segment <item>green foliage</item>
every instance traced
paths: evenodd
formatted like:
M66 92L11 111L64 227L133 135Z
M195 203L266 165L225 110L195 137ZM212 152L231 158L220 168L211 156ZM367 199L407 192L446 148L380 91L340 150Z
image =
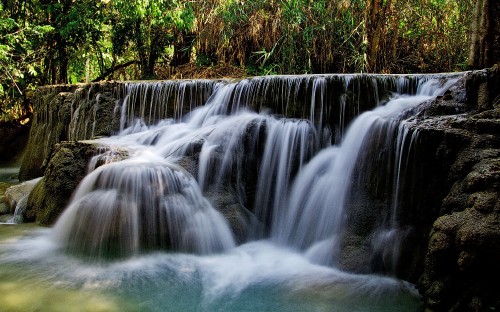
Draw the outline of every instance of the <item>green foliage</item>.
M133 51L131 57L140 60L140 64L142 71L142 78L154 78L154 68L156 61L160 58L169 56L165 55L166 47L173 44L176 36L179 32L190 31L193 29L195 22L195 17L192 6L189 1L169 0L159 0L155 1L145 0L136 1L116 0L111 2L110 14L111 36L113 51L116 56L123 57L130 51Z
M28 1L3 1L0 5L0 104L2 114L21 115L29 111L29 91L40 84L84 82L99 78L147 79L167 76L170 67L182 64L191 59L196 68L209 67L239 66L251 75L371 71L399 73L462 70L467 62L467 44L472 15L472 3L467 0L383 0L211 0L203 1L181 0L32 0Z
M198 50L205 55L211 55L222 63L231 63L250 68L252 74L269 65L273 65L281 73L356 72L370 70L385 72L400 72L456 70L466 57L465 51L472 7L469 0L437 0L427 1L405 0L380 1L370 0L341 0L337 1L319 0L283 0L261 1L221 0L212 2L213 6L202 6L202 10L209 11L208 15L212 17L208 23L202 21L198 36Z
M40 82L39 77L42 70L38 62L40 55L43 51L41 44L44 40L54 29L48 25L40 25L32 24L28 21L19 21L9 16L0 3L0 111L0 120L18 118L27 113L29 109L26 104L26 93Z

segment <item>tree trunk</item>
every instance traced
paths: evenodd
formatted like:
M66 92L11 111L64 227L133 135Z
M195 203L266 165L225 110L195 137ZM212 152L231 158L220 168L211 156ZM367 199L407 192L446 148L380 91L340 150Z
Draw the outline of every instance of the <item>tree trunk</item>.
M195 38L195 35L191 33L186 33L183 31L177 32L177 35L174 44L174 54L172 59L170 65L174 67L185 64L189 63L192 49Z
M61 40L58 44L58 48L59 52L58 54L59 62L59 70L58 83L67 84L68 82L68 65L69 61L66 49L66 44L65 40Z
M141 21L137 20L135 24L135 39L139 57L141 74L141 79L145 80L154 79L154 61L155 63L154 55L151 54L154 49L153 42L147 42L150 44L146 44L145 41L148 38L144 38L144 34L141 30Z
M391 0L382 1L380 0L370 0L367 5L365 15L365 20L367 24L366 30L367 32L367 59L368 71L375 72L381 69L377 61L380 48L384 38L383 38L386 33L386 24L388 15L390 14Z
M151 46L150 49L149 54L146 65L146 68L143 69L143 79L154 79L155 75L154 70L156 62L158 58L158 55L156 51L155 47Z
M471 41L469 55L468 65L470 69L479 69L493 66L500 61L500 1L496 0L477 0L475 5L474 18L471 28Z

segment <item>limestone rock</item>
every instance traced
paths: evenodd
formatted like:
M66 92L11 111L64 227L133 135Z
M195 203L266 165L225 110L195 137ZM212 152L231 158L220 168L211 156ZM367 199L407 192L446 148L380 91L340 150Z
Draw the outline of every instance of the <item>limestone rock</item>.
M5 197L9 205L11 213L13 212L17 205L21 200L24 197L29 195L35 186L40 180L42 178L38 178L27 181L20 184L9 187L5 192Z
M8 204L4 202L5 198L2 196L0 196L0 215L9 214L11 213L11 210Z
M79 183L87 173L88 164L91 158L99 152L103 152L98 144L93 143L75 142L63 142L56 145L48 163L44 177L38 182L28 198L27 206L24 212L23 217L25 221L36 221L44 225L49 225L54 223L66 206Z
M0 182L0 215L8 214L11 213L11 210L7 200L4 195L7 188L8 189L11 185L11 184L3 182Z
M34 114L30 134L19 175L21 182L38 176L42 176L48 163L54 144L65 141L74 140L86 140L101 136L108 136L119 129L119 111L115 111L116 101L115 94L116 82L107 82L82 85L62 85L42 87L37 89L34 98Z
M442 216L435 221L431 232L425 264L425 269L419 284L427 305L431 310L468 311L496 310L500 305L499 295L500 264L500 205L498 199L500 195L500 158L495 141L490 143L482 150L478 150L476 145L472 143L457 161L460 174L463 178L458 178L443 202ZM468 159L466 167L462 164L465 158Z
M247 238L249 225L256 221L254 215L244 207L240 203L235 191L231 189L229 185L225 185L221 188L217 189L213 187L210 189L205 191L204 194L212 204L225 218L227 220L232 231L235 239L239 243L243 243Z

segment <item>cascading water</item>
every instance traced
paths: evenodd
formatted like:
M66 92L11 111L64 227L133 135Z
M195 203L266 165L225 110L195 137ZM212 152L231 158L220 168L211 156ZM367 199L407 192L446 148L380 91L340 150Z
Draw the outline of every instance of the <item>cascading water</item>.
M357 76L323 75L325 76L261 77L234 82L224 81L131 83L118 91L123 93L114 113L119 116L120 132L115 136L97 140L106 148L90 162L90 172L80 185L62 216L49 232L11 245L0 254L0 263L19 264L23 269L35 263L46 272L42 283L55 283L107 291L120 297L136 310L163 311L168 304L173 310L203 311L308 310L414 311L419 306L418 297L410 284L392 278L346 273L337 269L354 197L366 182L364 170L370 170L373 147L383 146L392 156L394 167L389 201L391 206L388 218L377 223L368 236L374 253L387 252L397 262L398 247L395 237L402 237L397 215L401 211L398 186L405 167L404 154L411 148L412 134L404 127L404 121L419 104L440 94L457 80L440 77ZM74 113L70 130L74 139L93 130L95 120L81 126L78 122L83 113ZM101 99L87 100L98 105ZM408 95L417 87L417 95ZM89 257L100 261L88 261Z
M365 153L372 140L383 140L385 145L393 145L396 137L397 150L396 175L392 203L392 217L387 230L378 233L374 239L377 248L386 248L389 238L394 241L388 245L394 247L391 253L395 262L397 259L398 238L393 238L399 233L397 220L399 176L401 172L402 153L401 149L408 135L403 120L406 112L427 100L441 94L452 86L458 80L452 79L443 84L437 80L430 80L420 85L416 96L395 98L371 111L361 114L350 126L342 143L324 150L318 154L296 178L289 199L285 204L286 208L273 227L273 236L279 241L285 244L291 245L303 250L309 249L308 255L312 261L322 264L331 264L336 262L335 256L338 252L339 245L338 240L344 228L344 212L355 183L354 179L354 171L359 164L361 158L371 157Z
M88 256L128 256L135 255L142 250L162 248L171 248L176 250L206 254L222 251L235 246L232 236L223 218L202 196L193 178L181 168L170 164L161 159L141 155L128 160L101 166L86 177L75 194L73 202L66 210L54 228L54 239L65 249Z

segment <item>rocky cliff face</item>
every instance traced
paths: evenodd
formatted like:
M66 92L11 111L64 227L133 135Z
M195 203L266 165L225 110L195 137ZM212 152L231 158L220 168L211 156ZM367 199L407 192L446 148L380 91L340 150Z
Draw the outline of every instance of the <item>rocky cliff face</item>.
M494 310L500 308L500 287L498 283L500 276L500 205L500 102L498 96L500 92L499 71L497 67L483 75L471 75L465 82L467 91L465 101L452 94L439 99L415 120L415 127L421 130L424 137L441 137L442 143L436 151L437 160L433 167L441 166L440 155L448 159L449 169L444 175L434 177L441 185L446 194L440 203L438 214L429 235L424 271L420 279L420 289L430 309L438 311L479 311ZM460 114L451 114L461 107L469 112Z
M81 139L88 139L94 136L109 136L113 130L117 130L117 117L113 112L117 98L118 83L108 82L102 84L70 85L65 85L42 87L38 88L33 98L34 102L34 116L24 159L20 170L19 179L23 181L42 176L48 163L47 157L50 155L55 144L63 141ZM79 120L86 120L86 122L76 122Z

